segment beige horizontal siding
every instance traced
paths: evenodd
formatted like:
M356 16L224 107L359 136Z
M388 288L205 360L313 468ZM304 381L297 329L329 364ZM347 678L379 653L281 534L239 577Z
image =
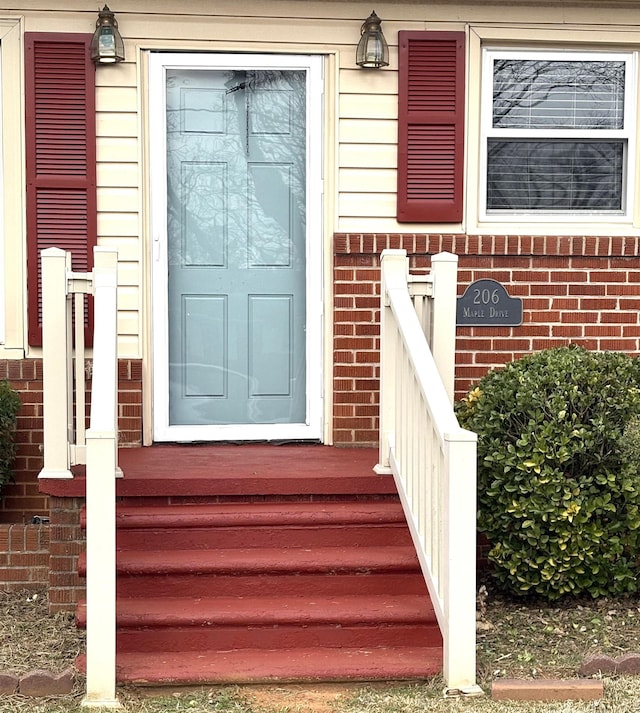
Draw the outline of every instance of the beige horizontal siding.
M101 86L96 93L96 109L98 113L102 112L117 113L127 112L135 114L137 111L137 103L138 93L135 86L117 87Z
M340 117L345 118L349 118L362 119L366 117L373 117L381 119L397 119L398 109L396 95L352 94L343 94L340 96L339 107Z
M99 243L116 247L119 253L119 348L122 356L141 356L141 311L147 289L149 242L149 216L146 211L148 172L142 156L163 147L148 147L145 123L149 118L139 113L147 103L148 82L137 60L148 50L235 52L330 53L335 55L336 75L327 77L328 101L327 132L335 140L326 142L329 163L336 159L335 171L329 171L325 191L336 208L335 222L326 226L328 235L335 231L393 232L419 230L425 226L399 225L396 220L398 32L402 30L463 30L471 23L492 24L498 33L505 23L512 23L514 36L536 23L542 33L553 27L587 42L602 36L602 29L613 22L608 37L629 37L639 21L635 2L618 6L607 0L571 3L546 0L536 3L519 0L472 0L464 5L454 0L441 0L435 5L414 1L386 3L377 8L390 46L391 66L382 70L361 70L355 66L355 53L361 25L372 6L346 0L215 0L191 0L181 3L171 0L120 0L115 10L125 42L126 63L96 68L98 219ZM92 33L99 6L89 6L85 0L15 0L10 8L0 9L0 17L23 17L25 31Z
M120 261L118 265L118 284L124 286L136 286L140 285L140 276L138 262L126 262Z
M136 213L108 213L98 212L98 233L102 236L125 237L137 235L139 231L138 216Z
M371 217L373 212L374 217L379 218L394 218L396 211L396 197L395 192L390 193L363 193L341 194L339 201L339 209L341 216L350 217Z
M344 119L339 122L339 135L341 143L357 143L394 144L397 140L397 122L393 120L363 119Z
M100 240L100 245L114 249L118 251L119 260L123 262L135 262L139 261L142 249L141 242L137 236L124 237L102 236Z
M397 152L395 144L377 145L379 144L345 144L340 146L339 151L339 166L351 168L397 168Z
M118 314L117 326L119 335L124 335L138 339L140 321L140 316L138 312L128 311L119 311Z
M122 286L118 289L117 300L118 311L127 311L137 313L140 308L140 289L136 286Z
M129 138L133 136L137 136L138 130L138 116L134 113L107 113L103 112L97 114L96 121L97 131L98 137L118 137Z
M100 211L110 213L121 212L136 213L139 209L138 188L130 188L98 186L98 203L100 207Z
M339 184L341 193L347 194L360 193L373 193L378 192L395 193L397 182L397 174L396 170L389 169L365 168L358 168L352 169L344 168L339 171Z
M98 163L110 163L112 162L137 164L138 160L139 144L137 138L131 137L124 137L100 136L97 140L97 159Z
M99 187L109 187L120 188L125 187L138 188L139 174L139 168L137 164L112 163L103 162L97 164L97 183Z

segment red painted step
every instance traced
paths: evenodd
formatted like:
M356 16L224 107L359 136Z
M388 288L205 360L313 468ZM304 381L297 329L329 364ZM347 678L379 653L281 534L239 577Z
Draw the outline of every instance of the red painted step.
M353 526L347 527L340 525L332 526L252 527L250 537L246 527L164 529L163 527L131 530L119 530L117 534L117 545L118 549L137 550L160 550L166 542L170 541L173 547L180 550L226 548L224 549L269 548L287 548L380 546L390 545L397 546L411 546L411 538L406 526L392 525Z
M217 596L275 596L280 595L305 596L312 592L317 595L336 596L354 594L381 594L390 593L417 594L425 596L425 584L421 573L417 570L413 572L383 572L334 573L327 577L327 572L282 574L272 577L237 574L223 575L212 573L158 575L153 572L144 575L128 576L119 576L116 583L118 596L134 598L152 596L185 597L210 597L214 591Z
M330 572L358 572L367 573L378 570L390 571L410 571L415 569L417 561L415 553L411 547L394 546L390 547L370 547L282 548L246 548L195 550L129 550L117 552L116 561L117 572L120 576L188 574L236 574L240 573L263 574ZM86 558L82 554L79 558L79 572L83 577L86 572Z
M239 625L254 626L272 626L330 624L338 624L347 626L364 625L377 625L382 621L389 623L435 624L433 608L428 600L418 595L397 594L392 596L375 596L353 595L339 597L315 596L304 597L282 596L275 598L256 597L164 598L151 597L122 600L118 603L117 622L119 627L179 627L204 625L211 627ZM85 607L81 604L78 609L77 620L80 627L85 625Z
M118 508L116 517L118 528L134 529L153 528L160 526L166 529L173 528L230 527L240 525L254 527L272 525L291 526L332 525L338 522L347 525L405 523L404 513L399 501L364 501L342 502L313 500L313 502L227 503L215 503L204 505L125 506Z
M318 647L268 650L238 649L227 651L168 652L151 655L147 653L123 653L118 656L117 677L120 682L157 685L183 684L186 680L196 684L209 684L283 682L357 681L422 679L441 671L442 650L438 647L412 647L358 649ZM84 666L81 658L78 665Z
M163 652L248 649L303 648L312 646L334 648L360 648L364 649L402 647L438 647L442 645L440 633L436 626L426 627L396 622L392 625L351 626L328 624L277 626L257 626L244 628L237 626L206 627L194 626L184 627L124 628L117 632L117 645L119 653L147 651L151 653Z
M122 549L158 549L168 541L177 549L223 547L280 547L329 546L353 546L381 544L392 545L410 545L411 541L400 504L392 501L343 503L327 502L266 504L244 503L218 503L206 506L200 505L121 507L117 510L118 547Z
M156 447L120 453L125 480L119 481L117 519L117 661L119 681L154 684L421 679L441 671L442 639L392 479L374 475L375 452L369 450L257 445L253 446ZM77 622L83 626L87 615L83 604L79 604ZM86 572L85 556L79 556L79 574Z

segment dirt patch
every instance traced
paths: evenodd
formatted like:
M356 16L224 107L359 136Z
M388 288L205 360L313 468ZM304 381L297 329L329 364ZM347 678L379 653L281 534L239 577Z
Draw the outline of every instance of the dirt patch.
M336 684L290 684L279 686L263 686L241 687L241 694L257 708L266 711L287 711L287 713L336 713L341 702L353 695L363 684ZM367 684L368 688L385 688L388 684L381 683L374 686Z

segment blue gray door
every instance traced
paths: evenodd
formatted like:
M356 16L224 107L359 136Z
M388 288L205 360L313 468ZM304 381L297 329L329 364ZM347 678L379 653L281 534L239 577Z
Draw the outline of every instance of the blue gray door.
M300 70L175 69L166 72L166 121L169 426L202 425L300 423L305 421L306 405L306 74Z

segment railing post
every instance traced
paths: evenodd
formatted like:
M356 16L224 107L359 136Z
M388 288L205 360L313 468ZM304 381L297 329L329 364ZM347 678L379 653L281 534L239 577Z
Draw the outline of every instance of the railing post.
M67 361L67 355L69 324L69 312L67 302L67 275L71 268L70 255L57 248L46 248L41 254L42 294L43 368L43 378L44 464L38 478L71 478L69 450L69 417L68 408L71 385Z
M447 252L443 252L432 256L433 294L432 327L433 332L431 347L436 364L450 401L453 405L454 397L455 365L456 313L458 256Z
M476 684L476 621L475 617L476 581L476 506L477 434L461 429L455 434L445 434L447 469L449 476L444 489L443 518L443 561L447 570L443 578L445 607L447 612L443 642L443 674L450 694L480 695L483 691Z
M405 250L393 249L384 249L381 255L381 295L380 328L380 409L379 463L374 467L375 472L381 474L390 474L389 458L391 443L395 429L395 413L396 403L395 388L397 363L396 344L397 340L394 334L393 319L388 297L388 290L400 286L406 286L408 271L408 262Z
M90 428L87 432L87 477L86 496L87 517L86 534L87 568L86 587L87 609L87 651L86 694L82 702L82 707L100 707L119 708L120 704L115 695L116 629L115 556L116 552L115 529L115 476L117 444L113 432L101 432Z
M86 695L82 702L83 707L117 708L121 706L115 695L116 671L116 520L115 513L117 450L117 252L97 247L94 252L94 276L95 304L94 359L90 429L86 433L87 449L87 474L86 495L87 517L87 660Z

